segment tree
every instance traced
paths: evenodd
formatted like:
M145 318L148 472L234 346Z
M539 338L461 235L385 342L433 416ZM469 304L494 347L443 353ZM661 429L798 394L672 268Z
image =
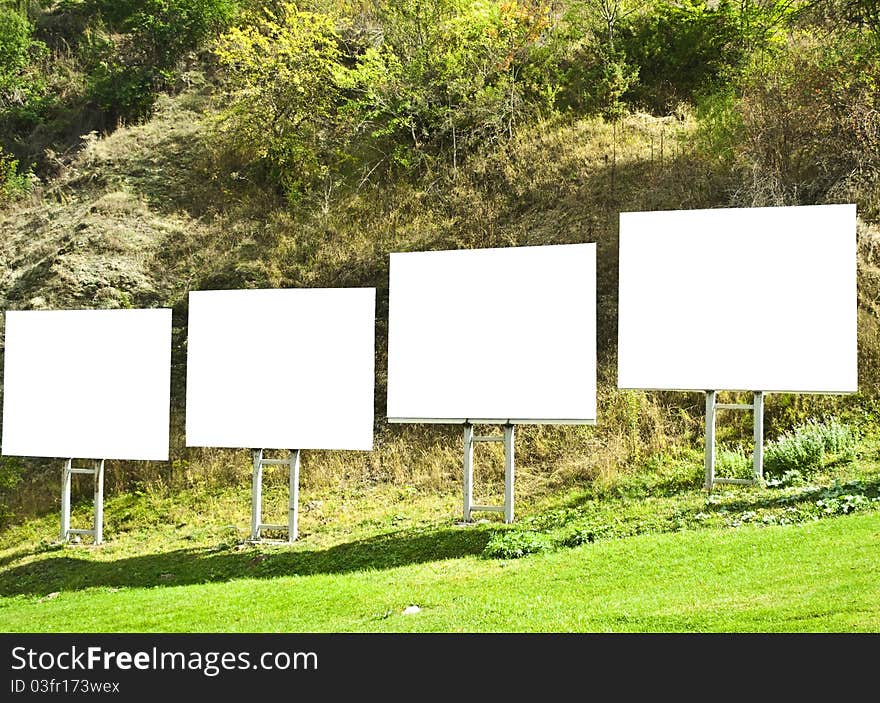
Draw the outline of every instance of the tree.
M609 52L614 54L615 30L620 22L640 10L646 4L645 0L588 0L604 25L604 35Z
M292 198L298 197L311 187L326 180L344 156L346 139L338 119L345 73L337 35L332 18L324 14L300 11L293 3L286 3L278 14L267 12L248 26L232 28L219 38L216 54L226 73L228 106L221 113L218 128L226 143L244 166L281 185Z

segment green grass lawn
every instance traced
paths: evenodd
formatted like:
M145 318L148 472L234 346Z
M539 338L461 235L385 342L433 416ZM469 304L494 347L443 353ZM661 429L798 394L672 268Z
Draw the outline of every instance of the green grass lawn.
M113 567L91 575L93 586L46 597L34 594L5 597L0 604L0 628L4 631L706 631L880 631L880 513L872 512L795 525L639 535L511 561L488 560L472 555L446 559L439 548L437 558L394 567L290 576L260 576L261 565L290 558L284 549L258 555L251 577L219 582L142 588L105 585L137 578L137 559L116 566L122 572L115 581ZM180 554L182 562L230 558L205 554ZM481 530L453 528L465 546ZM414 603L422 611L404 616L403 609Z
M488 519L466 527L456 523L459 497L453 485L437 492L390 484L305 488L302 494L301 539L291 546L247 545L248 485L121 494L106 501L106 544L99 547L53 544L58 518L52 513L0 531L0 631L880 631L880 442L871 436L844 460L834 456L807 476L791 474L767 487L701 491L701 454L692 448L653 457L644 467L609 484L591 483L518 501L518 522L510 527ZM266 486L267 513L286 508L286 488L278 482ZM82 502L74 511L74 524L86 523L91 506ZM402 612L412 604L421 608L415 615Z

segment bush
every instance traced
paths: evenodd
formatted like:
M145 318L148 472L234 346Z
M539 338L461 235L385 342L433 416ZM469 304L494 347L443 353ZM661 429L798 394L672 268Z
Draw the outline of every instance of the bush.
M509 529L494 534L487 543L483 551L483 555L488 558L507 559L521 558L530 554L540 553L551 550L553 545L549 536L541 533L516 529Z
M582 43L560 62L559 71L561 75L556 102L561 109L572 109L581 114L600 114L609 119L618 119L628 111L623 98L639 81L639 68L631 64L622 51L612 52L600 44Z
M738 131L730 136L737 154L737 165L744 184L735 200L744 205L812 204L833 201L859 201L863 217L876 215L880 207L876 184L880 178L880 56L862 32L851 31L845 33L819 36L804 32L793 34L781 50L756 57L739 81L738 90L741 97L731 106L738 114L729 121Z
M28 63L30 50L32 41L31 37L32 27L24 16L11 9L0 8L0 100L7 91L16 87L20 79L20 74Z
M345 71L333 18L324 14L300 11L292 4L285 4L277 16L268 14L245 28L233 28L220 38L216 50L219 61L225 69L228 83L228 103L218 122L219 134L230 154L257 176L279 185L293 198L328 178L333 167L337 166L348 140L339 114L342 98L342 84Z
M797 427L792 431L767 444L764 455L765 472L770 476L779 479L791 472L796 472L803 478L822 469L829 460L851 461L854 457L857 435L852 428L832 418L823 422L811 420Z
M716 475L731 478L740 478L749 479L754 478L753 459L752 454L741 447L730 449L721 447L717 450L716 457Z
M433 155L446 152L456 161L484 144L509 138L517 122L552 107L556 88L553 77L555 58L546 43L553 31L548 8L540 2L500 3L465 0L430 0L426 3L409 0L390 0L381 6L380 17L384 29L381 45L367 47L350 76L356 112L364 116L367 133L389 161L410 168L421 165Z
M481 146L510 137L517 122L552 106L555 91L550 76L553 59L541 42L548 24L546 8L540 5L459 0L389 0L376 6L380 32L372 30L368 39L350 26L351 18L341 19L326 13L300 11L295 4L285 2L251 18L249 25L229 30L220 39L216 53L227 74L228 105L219 124L234 157L295 199L319 188L327 194L352 174L365 183L376 170L421 170L447 155L454 165Z
M20 173L18 161L5 153L0 148L0 205L13 200L19 196L25 193L30 189L32 181L32 175L29 173Z
M620 44L631 62L638 66L640 81L630 93L630 99L638 105L660 114L669 114L681 101L692 100L699 91L704 91L735 65L742 61L743 50L739 40L739 25L736 14L730 3L720 2L712 9L708 3L695 0L686 0L682 2L659 2L647 13L635 15L620 28Z
M871 507L872 500L861 494L844 494L837 496L829 497L816 501L816 505L821 511L824 516L844 515L866 509Z
M188 52L198 49L211 37L217 35L226 28L238 10L238 0L89 0L90 9L106 24L107 33L87 47L87 69L89 76L89 98L111 118L138 119L147 116L152 109L157 91L167 86L174 77L176 66Z
M619 44L631 62L638 67L640 80L628 97L639 106L663 114L669 114L683 101L692 103L702 96L710 94L738 75L751 56L764 55L782 41L797 12L797 4L790 2L741 2L737 0L662 0L649 4L648 11L626 15L619 31Z
M185 53L199 47L210 37L220 33L227 26L238 10L238 0L89 0L92 6L110 26L113 32L128 35L127 48L127 62L161 71L171 70Z

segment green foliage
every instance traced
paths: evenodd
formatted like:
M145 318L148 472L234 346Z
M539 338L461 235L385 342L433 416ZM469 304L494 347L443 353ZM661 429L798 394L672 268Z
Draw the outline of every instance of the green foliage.
M12 200L25 193L30 189L32 182L32 174L20 172L18 161L7 154L0 148L0 205ZM3 491L3 482L0 478L0 491Z
M0 8L0 145L22 163L30 164L42 175L55 170L82 146L81 135L94 131L101 133L114 129L121 121L137 121L151 114L158 93L175 85L178 70L184 60L197 60L196 52L227 26L237 12L238 0L71 0L54 3L25 3L29 21L22 10Z
M621 26L619 43L630 61L639 67L640 82L631 92L631 99L641 106L665 114L674 110L680 101L692 102L699 96L714 92L739 71L751 55L764 52L779 42L794 15L798 3L787 0L760 2L733 0L690 0L676 1L663 0L651 4L646 12L636 14Z
M4 497L10 494L21 481L24 473L24 466L22 461L16 457L5 457L0 457L0 527L13 516L13 512L6 503Z
M551 541L543 534L531 531L526 531L514 529L499 532L492 536L484 549L483 555L489 558L506 559L516 559L529 555L549 551L553 546Z
M357 34L344 41L337 26L347 22L323 13L301 11L289 2L251 17L247 24L224 33L216 49L221 65L226 69L229 103L220 120L220 132L241 165L280 185L293 199L318 188L326 195L338 185L349 167L360 168L362 181L379 169L419 169L439 156L449 156L454 164L479 146L510 137L516 122L551 107L555 94L547 73L550 60L540 49L547 22L547 9L541 5L455 0L436 0L426 3L409 0L391 0L378 6L378 19L383 29L380 38L367 42Z
M565 54L559 60L559 84L556 104L561 108L584 114L601 114L611 120L617 120L629 110L623 97L639 83L639 67L631 64L622 50L613 50L603 44L592 41L580 41L564 48Z
M875 0L825 0L820 3L808 3L805 14L822 27L835 28L846 26L867 30L880 49L880 4Z
M842 495L821 499L816 502L816 506L821 509L822 513L827 516L843 515L869 508L872 502L876 502L876 498L872 500L861 494L842 494Z
M248 26L233 28L221 37L216 48L217 57L227 73L230 90L229 103L218 121L219 133L241 162L252 172L261 172L266 179L280 184L293 197L331 177L331 171L344 156L347 137L339 111L345 72L333 18L324 14L299 11L293 3L283 5L278 15L267 13Z
M32 42L31 36L32 28L26 17L16 11L0 7L0 104L2 104L5 94L19 84L22 71L27 66Z
M215 36L227 26L238 10L238 0L88 0L90 9L107 24L109 32L93 46L89 70L89 95L101 109L113 118L142 119L152 109L157 91L169 84L174 75L174 69L187 52L197 49L210 37Z
M748 204L810 204L834 200L859 201L863 216L873 217L880 207L876 186L880 164L880 55L861 33L853 32L823 36L802 32L793 35L779 51L754 58L739 82L740 98L731 107L739 114L732 120L742 125L736 138L737 162L745 182L740 200Z
M90 4L99 15L107 21L112 32L127 34L127 60L138 65L151 67L159 72L171 70L185 53L201 46L208 38L221 32L230 22L238 10L238 0L90 0Z
M738 446L733 448L719 447L716 453L716 475L731 478L753 478L753 458L750 450Z
M384 157L410 167L421 162L429 155L445 151L455 159L472 151L478 145L510 137L515 123L552 107L555 91L551 75L553 59L541 46L550 31L549 7L539 2L503 2L455 0L391 0L382 6L381 17L385 31L380 47L367 47L350 79L356 95L352 108L366 116L372 136L387 138Z
M672 111L680 101L692 99L696 92L705 88L719 77L727 68L741 59L741 52L735 48L736 22L726 2L713 9L699 0L687 0L683 2L660 2L655 4L650 12L636 16L621 28L620 42L625 52L639 68L640 83L633 93L634 100L652 110L664 113Z
M717 165L726 170L734 168L744 136L743 118L738 108L738 97L734 90L728 86L696 98L696 109L698 125L694 140L697 148L706 160Z
M809 476L824 467L827 461L834 460L848 462L854 459L857 437L856 432L849 426L833 418L823 422L816 420L809 421L765 445L764 466L768 476L782 478L789 472L797 471L802 476Z

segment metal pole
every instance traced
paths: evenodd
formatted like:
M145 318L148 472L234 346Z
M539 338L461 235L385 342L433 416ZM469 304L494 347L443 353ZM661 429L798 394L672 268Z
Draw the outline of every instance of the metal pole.
M103 539L103 503L104 481L104 459L95 461L94 513L93 533L94 544L98 545L102 543Z
M504 523L512 523L514 519L514 454L515 442L514 427L512 424L504 425L503 432L504 439L505 473Z
M296 540L298 536L298 513L299 491L300 449L290 451L289 460L290 467L289 486L289 507L288 530L288 541L292 542Z
M60 538L62 542L67 542L69 537L70 520L71 482L72 477L71 470L73 459L68 459L64 462L62 474L61 513L61 531Z
M706 390L706 397L705 428L705 486L706 490L711 490L714 483L715 455L715 414L716 394L716 390Z
M473 503L473 460L474 456L473 425L466 422L464 425L464 458L463 462L464 466L463 494L463 518L464 522L469 522L471 518L471 507Z
M763 449L764 429L763 425L764 399L764 395L762 391L755 391L753 401L754 439L754 471L755 477L758 482L763 482Z
M262 479L262 449L254 449L253 454L252 504L251 529L251 540L260 540L260 527L262 511L261 507Z

